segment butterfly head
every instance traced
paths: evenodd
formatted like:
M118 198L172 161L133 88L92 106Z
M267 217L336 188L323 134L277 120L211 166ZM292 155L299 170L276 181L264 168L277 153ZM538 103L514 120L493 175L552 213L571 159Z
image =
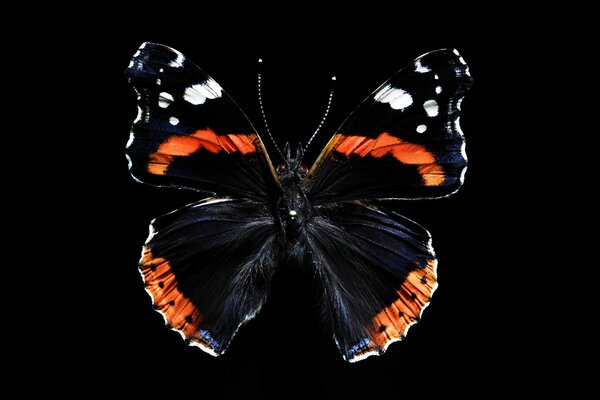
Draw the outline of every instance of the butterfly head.
M290 144L287 142L284 148L285 161L277 167L277 172L282 183L288 181L304 179L308 171L306 166L302 163L304 151L302 145L298 144L297 150L292 156Z

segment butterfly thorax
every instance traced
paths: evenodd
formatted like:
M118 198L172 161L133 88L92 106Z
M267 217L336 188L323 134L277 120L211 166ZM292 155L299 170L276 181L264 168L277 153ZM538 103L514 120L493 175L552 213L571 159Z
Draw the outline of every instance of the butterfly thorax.
M291 155L289 143L285 147L285 162L279 165L277 169L278 176L283 190L282 195L277 204L277 212L288 243L292 245L296 243L301 235L305 224L306 218L310 213L310 205L308 201L302 184L307 172L306 166L302 164L303 152L302 146L300 144L295 155Z

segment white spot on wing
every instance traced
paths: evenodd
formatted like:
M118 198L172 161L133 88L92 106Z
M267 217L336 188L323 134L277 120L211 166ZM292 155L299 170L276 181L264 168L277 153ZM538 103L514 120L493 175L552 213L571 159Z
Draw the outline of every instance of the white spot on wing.
M137 106L138 112L133 124L142 122L147 123L150 121L149 105L146 100L147 98L147 91L143 88L141 93L137 89L133 89L137 92Z
M410 106L413 102L412 96L408 93L402 89L390 87L392 85L388 85L375 94L374 99L381 103L387 103L394 109L398 110L402 110Z
M199 348L210 355L215 357L219 356L219 354L209 347L201 343L193 341L192 341L188 344L191 346L197 347ZM181 334L185 341L185 338L186 340L185 334L181 333Z
M436 94L440 94L442 91L442 90L441 86L438 86L435 88Z
M134 62L135 61L131 60L128 66L128 68L132 68L134 64Z
M438 103L434 100L428 100L424 102L423 106L426 112L429 117L434 117L438 115L439 111Z
M423 133L427 130L427 126L422 124L420 125L416 128L416 129L418 133Z
M462 131L460 124L460 116L458 116L454 122L454 127L455 129L460 135L464 137L464 133Z
M151 224L149 228L149 234L147 240L146 238L146 243L149 243L154 237L156 235L156 231L153 225Z
M457 49L453 49L453 53L457 56L460 56L460 54Z
M178 118L174 117L170 117L169 122L174 126L178 125L180 121L179 120Z
M435 80L439 80L439 76L436 74L435 73L434 78Z
M159 95L158 102L159 107L163 108L167 108L174 100L173 96L170 94L165 92L161 92Z
M467 169L467 167L464 167L462 171L461 172L459 180L460 179L461 186L463 184L464 184L465 177Z
M133 129L132 130L131 128L130 133L128 140L126 144L126 148L128 148L133 144L134 140L134 136ZM141 119L141 115L139 118ZM141 114L141 109L140 112ZM135 120L134 123L136 122ZM138 108L139 110L139 107Z
M366 352L356 356L348 360L350 363L354 363L360 361L361 361L373 355L379 355L378 351L372 350L367 352Z
M161 68L159 70L160 73L164 72L164 70L165 69Z
M206 83L212 90L216 95L216 97L221 97L222 93L222 89L215 80L209 79Z
M135 120L133 122L134 124L142 121L143 114L143 110L142 109L138 104L137 108L137 112L138 110Z
M140 50L137 50L133 57L135 58L139 56L140 54Z
M422 65L420 60L417 60L415 64L416 69L414 70L419 73L423 73L430 72L431 70L431 69L427 67Z
M389 84L377 92L374 96L374 100L376 101L380 101L380 98L384 96L391 88L391 85Z
M209 198L202 201L193 205L192 208L197 208L202 207L208 205L214 204L231 201L231 199L227 198L220 198L212 197L214 198Z
M463 56L459 57L459 62L465 65L466 65L466 63L463 57L461 57Z
M214 99L218 98L222 96L222 88L214 81L210 79L204 83L193 85L187 88L184 93L184 99L193 105L197 105L204 104L207 99Z
M176 59L170 62L169 65L169 66L178 68L182 68L183 66L184 57L183 54L176 50L172 49L175 53L176 55Z

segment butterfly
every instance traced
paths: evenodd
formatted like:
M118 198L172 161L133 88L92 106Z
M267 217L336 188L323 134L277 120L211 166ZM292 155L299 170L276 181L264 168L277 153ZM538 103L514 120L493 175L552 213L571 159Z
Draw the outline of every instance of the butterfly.
M473 82L467 65L456 49L441 49L423 55L391 77L362 102L341 125L309 170L303 163L302 145L293 152L288 142L282 154L284 161L275 168L259 135L247 117L220 85L179 51L161 44L143 43L132 59L125 73L136 92L138 109L126 150L130 172L135 180L146 184L199 191L201 200L154 219L138 266L155 309L162 314L168 327L180 333L187 343L215 356L223 354L240 327L257 315L266 300L274 274L283 265L297 265L315 275L323 311L343 359L353 362L384 353L390 344L403 339L411 325L418 321L437 287L437 261L428 231L416 223L381 206L380 199L429 199L450 196L462 186L467 165L464 136L459 125L461 101Z

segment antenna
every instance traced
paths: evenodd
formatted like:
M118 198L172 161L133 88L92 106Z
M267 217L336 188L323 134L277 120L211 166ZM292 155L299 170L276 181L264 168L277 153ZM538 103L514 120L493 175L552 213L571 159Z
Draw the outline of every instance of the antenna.
M268 125L262 99L262 64L263 60L259 58L258 61L258 95L259 103L264 125L267 133L276 149L284 161L286 159L277 144L272 135Z
M337 79L334 75L331 79L331 86L326 109L324 115L317 128L313 134L308 141L305 147L304 146L304 150L305 154L309 146L320 130L325 122L328 116L330 110L335 89L335 83Z

